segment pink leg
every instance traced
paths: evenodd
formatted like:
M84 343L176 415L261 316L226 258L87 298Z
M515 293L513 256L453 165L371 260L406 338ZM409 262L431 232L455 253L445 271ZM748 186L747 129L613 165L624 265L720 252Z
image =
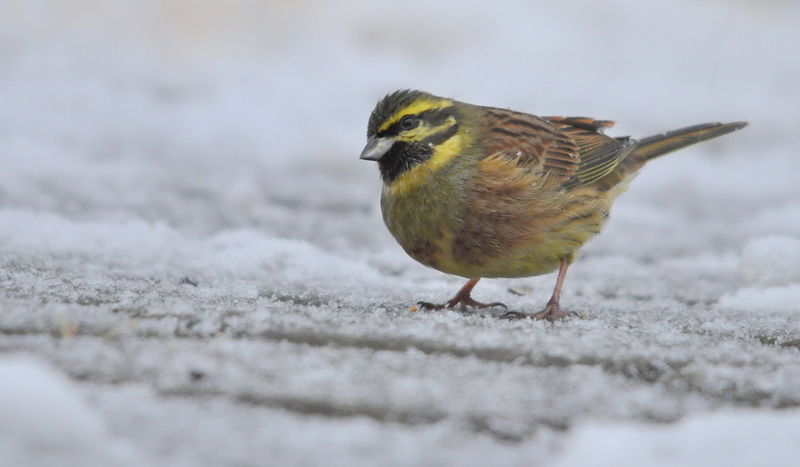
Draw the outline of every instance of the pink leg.
M419 302L417 303L421 308L426 309L439 310L445 308L452 308L459 304L480 308L499 306L507 308L505 304L497 302L486 304L477 301L471 298L471 292L481 278L473 278L468 281L451 300L443 304L435 304L427 302Z
M502 316L505 318L528 318L537 320L546 319L550 321L560 318L568 316L570 313L560 309L559 303L560 301L560 294L569 264L565 258L561 262L554 291L548 303L544 309L538 313L532 314L517 312L509 312Z

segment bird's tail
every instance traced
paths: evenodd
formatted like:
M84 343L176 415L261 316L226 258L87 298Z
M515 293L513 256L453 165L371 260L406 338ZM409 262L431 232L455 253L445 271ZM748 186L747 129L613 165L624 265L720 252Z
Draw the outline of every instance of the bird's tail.
M644 138L634 143L634 147L611 173L599 180L597 185L600 189L615 190L615 196L622 192L627 184L643 165L650 160L694 144L709 140L743 128L747 126L748 122L734 122L732 123L706 123L683 128Z
M743 128L747 126L748 122L735 122L731 123L708 123L691 126L648 137L641 139L631 155L636 159L647 161L697 143L703 142L721 136Z

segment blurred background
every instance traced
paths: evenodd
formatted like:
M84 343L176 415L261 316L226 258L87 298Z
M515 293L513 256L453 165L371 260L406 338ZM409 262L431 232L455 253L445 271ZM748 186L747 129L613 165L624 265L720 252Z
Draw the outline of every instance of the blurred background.
M133 217L163 223L189 233L205 234L226 228L255 227L273 235L303 238L327 249L361 250L388 241L376 211L379 183L375 166L356 159L364 143L367 117L378 98L398 88L417 88L478 104L507 107L542 115L584 115L619 121L611 134L641 136L704 121L750 120L751 127L734 137L723 138L644 172L628 202L679 204L701 218L722 208L751 217L788 196L800 198L794 175L800 120L800 7L792 0L565 1L557 2L511 0L493 3L447 0L429 2L184 0L77 1L59 0L2 0L0 8L0 206L50 210L76 219ZM800 216L797 203L783 209ZM729 218L715 228L728 230ZM365 225L349 216L364 216Z
M0 0L0 380L0 465L52 465L66 459L80 465L173 465L260 465L266 458L293 465L526 465L563 453L585 456L561 465L592 464L611 449L610 465L652 465L642 458L696 459L697 445L708 455L695 465L737 465L743 452L772 465L794 465L797 428L800 385L798 352L800 275L800 2L792 0L429 1L199 0ZM570 269L563 304L587 316L555 323L498 320L490 311L410 313L414 300L442 301L463 281L417 265L403 253L383 226L379 209L380 182L375 164L360 161L369 114L380 97L399 88L415 88L469 102L546 115L587 116L619 122L608 134L640 137L702 122L748 120L749 128L652 162L616 202L610 223ZM507 302L513 310L538 310L551 294L554 278L481 281L476 299ZM115 453L130 463L97 460ZM715 418L719 408L734 412L733 418ZM36 357L15 364L14 352ZM737 414L751 407L754 419Z

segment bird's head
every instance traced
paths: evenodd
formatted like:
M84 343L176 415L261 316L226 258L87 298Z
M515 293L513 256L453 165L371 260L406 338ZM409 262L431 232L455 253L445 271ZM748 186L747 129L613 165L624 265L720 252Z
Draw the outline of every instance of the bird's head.
M383 182L388 185L417 166L429 165L433 168L460 152L463 147L463 139L460 135L460 126L463 114L461 103L416 90L400 90L386 96L377 104L370 117L367 132L368 142L359 158L366 160L377 161Z

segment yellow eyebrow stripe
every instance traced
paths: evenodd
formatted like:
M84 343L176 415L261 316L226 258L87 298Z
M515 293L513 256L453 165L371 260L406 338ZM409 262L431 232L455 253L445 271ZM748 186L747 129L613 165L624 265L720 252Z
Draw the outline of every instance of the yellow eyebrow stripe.
M421 141L433 135L447 130L451 127L456 124L456 119L451 115L443 124L436 127L431 127L424 123L420 126L412 130L405 132L396 138L399 141Z
M453 106L453 101L442 99L432 100L426 99L420 99L422 100L417 100L395 113L391 118L386 121L379 127L378 131L384 131L403 117L407 115L415 115L425 111L442 109Z

